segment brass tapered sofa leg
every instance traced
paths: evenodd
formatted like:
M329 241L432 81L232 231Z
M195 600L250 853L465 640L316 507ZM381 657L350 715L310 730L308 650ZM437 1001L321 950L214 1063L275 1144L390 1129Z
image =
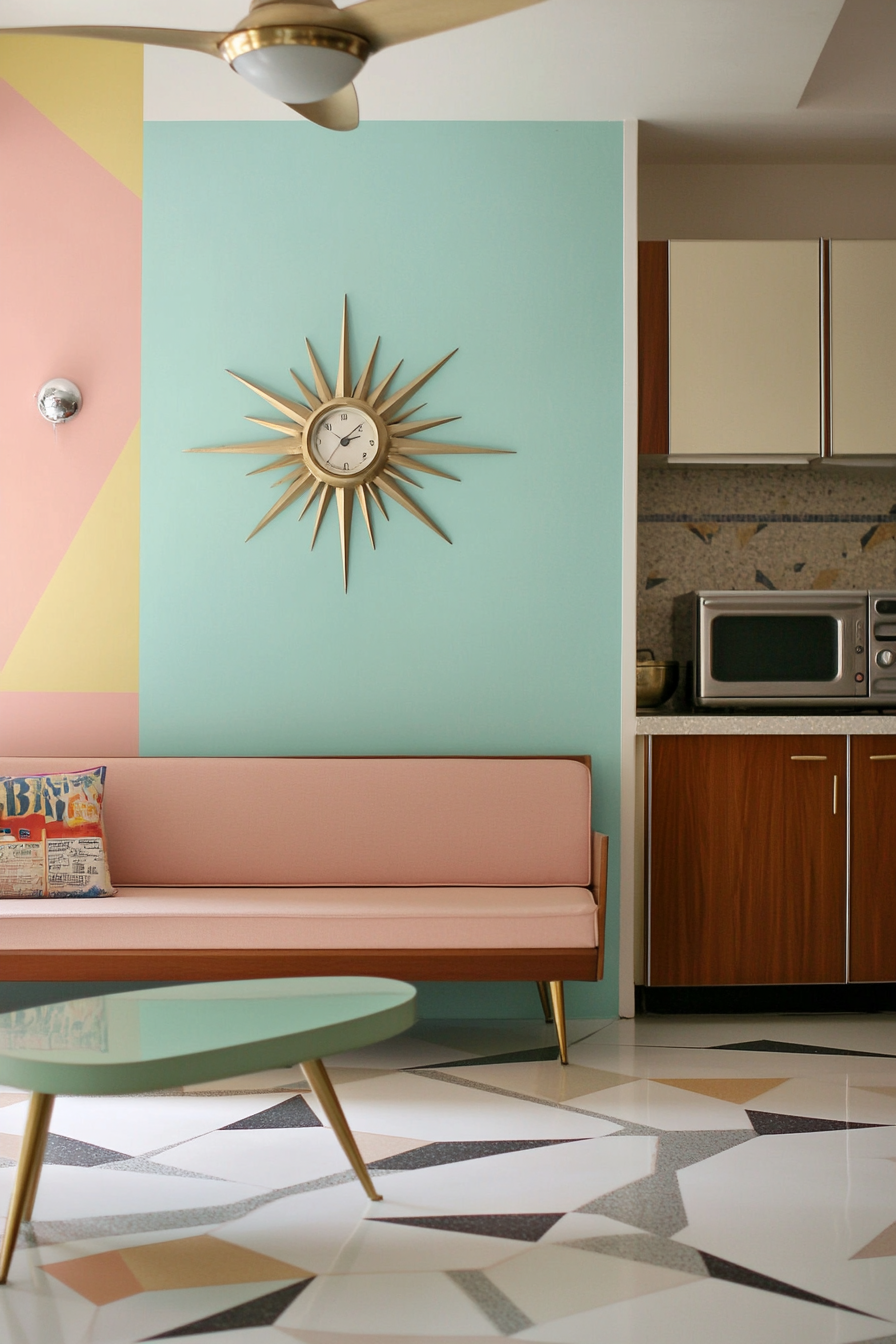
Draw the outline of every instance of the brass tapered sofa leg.
M544 1015L545 1023L549 1024L553 1021L550 998L549 982L541 981L536 982L542 1009Z
M561 1064L568 1065L568 1054L564 994L564 986L562 981L550 981L549 985L559 1048Z

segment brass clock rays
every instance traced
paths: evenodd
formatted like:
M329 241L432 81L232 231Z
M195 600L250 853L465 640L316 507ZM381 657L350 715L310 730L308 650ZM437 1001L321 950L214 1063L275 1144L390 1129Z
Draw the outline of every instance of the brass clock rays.
M371 388L379 337L357 382L353 383L350 364L348 309L344 301L337 376L332 391L308 340L306 344L315 390L290 370L304 401L294 400L230 373L287 418L274 419L246 416L250 421L285 436L285 444L273 439L186 450L199 453L278 454L274 461L247 473L251 476L285 467L286 473L273 484L286 488L253 530L247 541L304 495L298 517L302 518L316 498L317 506L311 541L312 549L332 497L336 498L344 587L347 591L353 505L358 503L372 547L375 543L371 505L388 521L383 495L396 502L450 544L450 539L405 490L405 486L424 488L409 472L427 474L455 481L459 478L415 459L422 456L504 453L508 450L414 440L417 434L460 418L456 416L416 420L410 419L425 403L405 411L406 402L457 352L453 351L393 393L389 390L402 361L380 382Z

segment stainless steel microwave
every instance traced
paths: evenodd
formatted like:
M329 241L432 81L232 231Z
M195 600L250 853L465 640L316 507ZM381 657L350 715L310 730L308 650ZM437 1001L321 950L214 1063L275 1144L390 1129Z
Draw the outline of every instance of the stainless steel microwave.
M676 601L676 644L688 663L693 701L697 707L804 707L852 709L896 707L896 591L764 592L707 591L688 594Z

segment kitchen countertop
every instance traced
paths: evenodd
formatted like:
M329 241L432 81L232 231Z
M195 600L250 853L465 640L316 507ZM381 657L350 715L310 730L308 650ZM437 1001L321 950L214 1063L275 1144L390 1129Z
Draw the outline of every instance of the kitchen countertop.
M678 714L661 710L651 713L640 712L636 719L636 736L665 735L851 735L896 734L896 714L859 713L855 714L750 714L702 713Z

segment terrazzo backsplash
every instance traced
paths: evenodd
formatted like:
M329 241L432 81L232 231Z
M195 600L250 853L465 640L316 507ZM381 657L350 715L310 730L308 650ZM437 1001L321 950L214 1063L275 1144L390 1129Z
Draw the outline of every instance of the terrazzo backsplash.
M811 590L896 588L896 470L884 468L650 466L640 469L638 552L638 648L649 647L660 660L672 658L672 606L675 596L694 590Z

